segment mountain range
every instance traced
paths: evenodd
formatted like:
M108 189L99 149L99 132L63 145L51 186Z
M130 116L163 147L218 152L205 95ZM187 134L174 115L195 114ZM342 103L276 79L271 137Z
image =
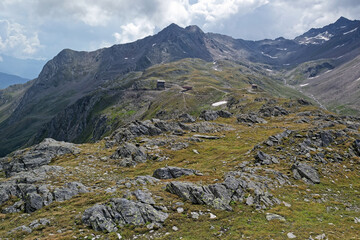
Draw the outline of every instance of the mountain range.
M0 189L0 239L239 239L358 239L360 219L360 122L359 111L360 47L359 22L342 18L334 23L319 29L313 29L294 39L277 38L273 40L249 41L212 33L205 33L197 26L180 27L172 24L155 35L127 44L116 45L91 52L80 52L66 49L46 63L38 77L23 84L16 84L0 90L0 156Z
M40 141L46 137L75 142L95 141L109 134L117 127L137 118L144 119L157 109L153 107L155 102L164 100L162 91L154 91L156 79L163 79L180 87L185 84L196 85L197 72L202 70L203 66L216 71L225 67L232 78L239 77L239 84L233 79L227 84L230 88L240 84L257 84L263 89L279 95L296 95L310 99L329 109L342 113L359 113L359 74L357 66L360 52L360 21L352 21L342 17L334 23L319 29L312 29L292 40L281 38L273 40L249 41L213 33L205 33L197 26L180 27L175 24L171 24L157 34L131 43L116 45L91 52L79 52L68 49L62 51L45 65L38 77L28 84L18 87L0 91L0 110L1 116L0 133L3 137L0 141L0 155L4 155L22 146L27 146ZM208 103L202 102L189 110L195 112ZM145 95L151 91L152 96L128 97L135 92ZM189 81L173 81L188 73ZM113 110L122 108L124 114L116 117ZM204 62L194 64L185 59L198 59ZM210 75L211 78L217 78L216 74ZM251 77L243 77L252 72Z
M22 84L30 80L14 75L4 73L0 72L0 89L2 89L6 88L11 85L18 84Z

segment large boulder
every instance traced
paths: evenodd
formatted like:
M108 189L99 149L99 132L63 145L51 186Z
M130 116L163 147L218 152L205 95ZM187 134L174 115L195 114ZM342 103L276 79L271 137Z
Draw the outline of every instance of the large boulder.
M38 168L41 166L49 164L53 158L66 154L76 154L80 152L80 149L75 146L74 144L55 140L50 138L46 138L41 143L30 148L16 151L5 158L7 159L2 161L3 168L7 177L13 176L16 173L29 170Z
M279 106L272 106L268 104L264 104L259 111L259 114L264 117L268 117L275 116L275 117L280 116L287 115L290 113L287 110Z
M193 175L198 172L197 171L192 169L181 168L177 167L173 167L169 166L169 167L160 168L155 170L153 174L153 177L160 179L168 179L177 178L186 175Z
M315 184L319 184L320 182L320 178L318 173L316 169L311 166L307 165L308 164L298 162L293 165L292 168L295 180L296 179L303 179L307 181L308 182Z
M85 211L82 217L82 221L87 225L92 227L95 231L101 231L114 232L118 230L117 226L121 227L127 225L144 225L150 223L161 224L168 218L169 214L156 209L153 205L146 203L141 202L137 202L122 198L111 199L106 205L100 205L98 204L86 210Z

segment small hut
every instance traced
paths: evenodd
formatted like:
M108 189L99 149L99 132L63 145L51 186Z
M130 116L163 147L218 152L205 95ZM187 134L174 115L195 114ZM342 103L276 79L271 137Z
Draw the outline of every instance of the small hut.
M165 90L165 81L163 80L157 80L157 90Z

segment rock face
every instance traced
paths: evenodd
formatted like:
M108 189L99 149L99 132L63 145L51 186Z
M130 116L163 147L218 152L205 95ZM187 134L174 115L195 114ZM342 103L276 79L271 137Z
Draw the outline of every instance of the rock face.
M251 113L249 114L242 114L238 116L237 117L237 122L240 123L246 123L253 124L262 123L264 124L268 122L262 118L258 117L255 113Z
M77 154L81 150L71 143L61 142L48 138L43 141L43 142L28 149L19 150L7 156L5 161L3 159L3 168L7 177L13 176L14 174L22 171L26 171L37 168L43 165L49 164L54 157L60 156L66 154Z
M192 116L186 113L183 114L178 117L178 118L180 122L187 123L192 123L196 121L196 119Z
M280 162L273 156L267 154L261 151L258 151L256 155L255 154L255 158L256 162L261 164L262 165L267 165L275 163L276 164Z
M160 168L154 171L153 177L160 179L168 179L177 178L186 175L194 175L197 171L192 169L180 168L176 167L172 167L168 166L170 167Z
M125 167L135 166L139 163L141 163L146 162L147 158L147 156L145 148L140 146L137 146L131 143L126 143L119 147L116 151L111 157L111 158L116 159L120 159L120 163L119 161L120 166L127 166Z
M318 173L316 169L304 163L297 163L292 166L294 177L296 180L304 178L309 181L311 182L309 183L319 184L320 182L319 174Z
M114 232L118 230L117 226L123 226L127 224L134 225L145 225L146 223L150 223L161 224L168 218L168 214L156 209L153 205L146 203L140 202L136 202L122 198L111 199L106 205L96 205L86 210L85 211L82 217L82 221L87 225L92 227L95 231L101 231Z
M206 186L202 186L186 182L171 182L166 185L166 190L178 196L195 204L201 204L208 205L221 210L232 210L230 203L232 201L236 201L243 202L247 195L246 204L256 206L256 208L263 209L281 203L278 199L274 197L266 190L272 181L271 179L253 174L242 172L229 172L225 177L225 181L222 183L218 183Z

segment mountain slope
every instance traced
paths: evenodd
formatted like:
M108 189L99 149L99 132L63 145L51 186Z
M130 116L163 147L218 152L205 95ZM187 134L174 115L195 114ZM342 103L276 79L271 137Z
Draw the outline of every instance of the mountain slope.
M236 63L228 74L234 77L259 71L264 75L268 75L271 80L266 84L257 78L252 81L264 86L263 90L274 92L273 87L278 88L285 77L276 71L293 67L300 63L326 58L330 58L336 63L332 67L338 66L351 60L360 54L360 40L358 25L360 21L352 21L341 18L335 23L320 29L313 29L298 38L291 40L280 38L274 40L248 41L211 33L204 33L196 25L185 28L172 24L154 36L150 36L132 43L117 45L92 52L78 52L68 49L64 50L46 64L39 76L24 93L10 116L6 115L0 125L0 133L6 140L0 141L0 156L19 147L37 142L42 138L48 136L79 142L91 139L98 139L122 122L115 122L113 126L105 127L94 134L92 127L100 124L106 119L93 114L102 110L96 110L124 100L127 90L137 89L141 88L142 79L137 76L150 67L159 64L165 64L187 58L196 58L209 62L224 60L230 60ZM329 32L329 40L325 41L304 43L302 39L314 38L324 32ZM75 113L79 120L74 126L72 117L66 117ZM107 87L114 82L119 87L115 90ZM240 69L236 64L245 65L247 70ZM187 76L196 80L196 72ZM63 118L68 119L63 123L61 122ZM149 98L154 99L152 95L142 100ZM131 101L136 101L133 96ZM230 88L236 85L230 84ZM215 77L221 79L225 77Z
M30 80L18 76L5 73L0 72L0 89L2 89L6 88L11 85L18 84L22 84Z

